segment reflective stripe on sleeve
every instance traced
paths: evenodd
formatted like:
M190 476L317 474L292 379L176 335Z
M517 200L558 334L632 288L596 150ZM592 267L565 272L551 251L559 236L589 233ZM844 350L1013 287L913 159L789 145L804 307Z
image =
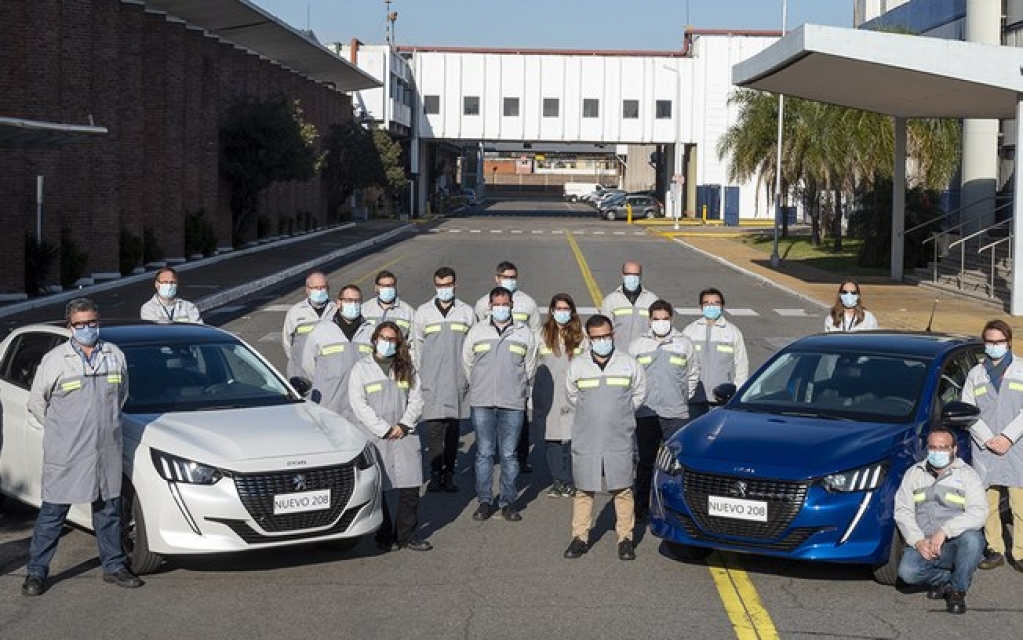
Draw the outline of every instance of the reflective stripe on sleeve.
M365 386L365 391L367 394L379 392L382 390L382 383L372 383Z
M514 344L509 344L509 351L516 354L520 355L525 356L527 352L527 348L525 346Z
M926 493L923 491L918 491L913 493L913 500L917 503L925 501L926 497Z
M331 355L339 353L343 353L345 351L346 345L342 344L336 344L332 345L327 345L322 347L320 351L320 355L324 356Z
M669 359L670 364L678 366L683 366L686 364L687 360L685 357L679 356L670 356Z
M410 386L408 382L404 381L398 381L397 384L398 387L403 390L408 390Z
M729 353L735 352L733 346L729 345L721 344L716 345L716 350L720 352Z
M598 387L600 383L600 379L592 378L590 379L579 379L575 385L580 389L590 389Z
M641 356L638 356L636 359L640 364L647 365L653 362L653 357L649 355L645 355Z
M1019 391L1023 391L1023 383L1013 381L1009 383L1009 388L1010 390Z
M613 310L613 315L617 317L621 315L633 315L634 310L630 307L631 308L618 308Z
M945 500L950 503L963 506L965 509L966 501L965 496L950 492L945 494Z
M514 319L520 322L523 322L527 320L529 316L525 313L514 313L512 314L514 318Z
M491 345L488 343L480 343L473 346L473 351L477 353L490 351Z
M424 333L426 334L439 333L443 328L441 324L433 324L431 325L427 325L424 329Z
M315 328L315 324L309 324L305 325L297 326L295 333L299 335L309 333Z
M122 384L122 374L107 374L107 382L111 384Z
M451 323L449 328L453 331L464 333L468 332L469 326L463 323Z
M358 345L358 350L362 353L371 353L373 352L373 348L369 345L361 344Z
M553 353L552 349L551 349L547 347L541 347L538 352L542 355L549 355Z
M606 384L609 386L614 386L625 387L630 386L631 382L631 378L625 377L606 377Z
M987 393L987 387L985 386L979 386L974 389L974 395L975 397L979 396L984 395Z
M61 384L61 389L64 391L70 391L80 389L82 386L82 380L75 380L73 381L65 382Z

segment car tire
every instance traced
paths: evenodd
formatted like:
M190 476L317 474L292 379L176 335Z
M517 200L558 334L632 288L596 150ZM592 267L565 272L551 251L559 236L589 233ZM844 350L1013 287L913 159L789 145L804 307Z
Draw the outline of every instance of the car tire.
M578 201L578 198L575 196L571 196L568 198L569 202L574 203Z
M654 209L649 209L645 211L645 217L648 219L653 219L656 217L656 213Z
M321 549L337 552L346 552L356 547L361 541L364 536L353 536L355 537L342 538L320 542L315 545Z
M127 556L129 569L137 575L143 575L155 572L165 562L161 555L151 552L149 548L143 512L140 502L133 487L125 480L125 485L122 491L121 526L122 545Z
M888 585L895 585L898 578L898 569L901 561L905 546L904 540L896 525L894 527L890 548L887 560L880 564L874 565L872 568L874 578L879 584Z
M684 562L703 562L714 550L709 548L692 546L664 540L663 544L666 551L669 556L676 560Z
M616 220L616 216L614 210L612 209L608 209L604 214L604 216L607 220L612 221Z

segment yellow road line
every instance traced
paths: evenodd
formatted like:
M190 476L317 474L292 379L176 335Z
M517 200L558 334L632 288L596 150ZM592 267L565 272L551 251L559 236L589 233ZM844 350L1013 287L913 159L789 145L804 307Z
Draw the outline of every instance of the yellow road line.
M753 639L758 640L771 640L779 638L770 616L764 607L747 573L740 568L731 553L714 552L708 559L708 567L726 611L737 637L741 640Z
M350 283L358 285L368 280L373 280L375 284L375 278L376 274L392 265L396 264L402 260L404 256L396 258L378 267L371 271L364 274ZM364 299L368 299L368 297L364 295Z
M571 232L565 229L564 235L577 261L581 274L596 307L599 309L603 300L603 295L593 276L583 255Z

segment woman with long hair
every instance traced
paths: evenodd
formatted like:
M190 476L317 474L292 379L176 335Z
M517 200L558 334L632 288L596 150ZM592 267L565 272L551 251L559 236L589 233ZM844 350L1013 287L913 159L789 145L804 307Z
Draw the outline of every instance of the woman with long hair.
M873 314L864 307L859 285L854 280L844 280L840 285L833 305L825 321L824 332L851 332L875 330L879 327Z
M378 547L385 551L407 548L418 551L429 551L433 545L417 536L419 492L423 481L421 441L415 431L423 406L420 384L405 337L396 323L385 321L376 326L371 338L374 351L354 364L349 381L349 395L357 424L373 444L382 471L384 496L392 490L397 492L397 504L392 518L385 498L382 505L383 522L375 537Z
M561 293L552 296L546 321L537 332L538 360L532 393L534 422L544 424L547 461L554 481L547 493L548 497L569 497L575 494L571 465L571 429L572 417L566 401L565 383L568 366L572 359L585 351L587 344L575 303L570 295Z

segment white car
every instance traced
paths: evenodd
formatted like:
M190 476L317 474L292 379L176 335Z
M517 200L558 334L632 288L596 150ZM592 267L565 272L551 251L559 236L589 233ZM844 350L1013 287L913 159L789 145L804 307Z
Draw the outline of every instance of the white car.
M337 414L304 400L262 356L233 334L205 325L134 325L101 328L101 338L123 349L128 365L129 396L124 411L123 438L124 452L123 515L124 545L133 571L142 575L158 569L165 556L230 552L327 541L334 547L348 548L381 526L380 472L364 435ZM0 492L34 506L41 505L42 430L26 409L31 382L42 356L69 337L66 329L45 324L18 328L0 343L0 399L3 409L3 437L0 455ZM74 524L91 530L90 505L74 505L68 517Z

